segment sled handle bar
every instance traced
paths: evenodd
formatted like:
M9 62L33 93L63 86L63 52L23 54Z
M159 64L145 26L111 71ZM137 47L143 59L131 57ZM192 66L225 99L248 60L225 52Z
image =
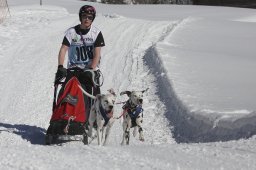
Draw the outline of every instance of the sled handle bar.
M92 75L92 80L94 85L99 86L101 85L95 81L95 74L93 70L94 69L85 69L87 70L83 70L83 72L90 72Z
M102 86L103 82L100 84L95 81L95 73L93 69L88 69L74 68L70 68L66 70L69 72L77 71L81 72L85 72L83 73L88 72L90 72L92 74L92 78L93 84L98 86ZM56 80L54 84L56 85L63 84L65 83L60 81L64 79L64 76L63 78ZM100 73L102 76L103 79L103 76L101 72Z

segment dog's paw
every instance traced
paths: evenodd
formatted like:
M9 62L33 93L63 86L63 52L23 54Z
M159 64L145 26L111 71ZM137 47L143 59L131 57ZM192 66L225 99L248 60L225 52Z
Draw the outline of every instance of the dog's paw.
M134 127L133 134L134 137L136 137L138 133L138 128L136 127Z
M88 138L89 137L92 137L92 130L89 130L87 133Z
M143 142L145 141L144 136L142 134L139 136L139 140Z
M87 135L88 137L92 137L92 133L88 132Z
M121 144L122 147L124 145L124 141L126 140L123 139L120 144Z

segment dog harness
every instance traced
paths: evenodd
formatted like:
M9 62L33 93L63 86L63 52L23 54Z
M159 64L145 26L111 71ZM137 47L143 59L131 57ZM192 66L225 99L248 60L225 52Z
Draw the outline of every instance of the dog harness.
M105 121L104 125L102 126L106 126L109 121L112 116L113 118L113 112L107 113L106 110L105 111L101 104L100 105L99 110L101 114Z
M133 119L137 118L139 114L143 112L143 108L139 105L137 106L136 107L132 109L128 109L128 113L131 118Z
M136 119L140 113L143 113L143 109L141 105L135 105L128 101L126 103L122 108L125 110L127 110L128 113L131 118L132 119ZM143 117L143 114L142 115Z

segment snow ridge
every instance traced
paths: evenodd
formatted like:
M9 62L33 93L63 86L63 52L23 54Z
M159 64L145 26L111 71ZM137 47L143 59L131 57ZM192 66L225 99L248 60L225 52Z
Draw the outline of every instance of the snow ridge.
M165 104L166 110L165 115L169 121L173 136L178 143L183 142L204 142L225 141L234 140L242 138L248 138L256 134L256 112L252 112L246 116L236 116L232 119L225 119L226 117L220 115L224 114L214 113L208 114L202 111L192 111L188 109L177 96L172 86L170 79L167 75L166 71L161 60L161 54L158 53L157 45L153 45L145 52L144 60L146 64L150 69L151 73L155 76L158 90L157 94L162 102Z

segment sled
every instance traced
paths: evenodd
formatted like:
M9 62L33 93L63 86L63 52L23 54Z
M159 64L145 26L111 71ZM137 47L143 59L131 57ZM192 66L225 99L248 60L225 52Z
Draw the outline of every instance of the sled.
M86 145L88 145L88 137L87 135L88 127L87 119L88 121L88 116L86 112L88 107L85 106L85 103L87 103L87 99L86 99L78 85L82 86L81 85L78 79L78 73L68 69L68 74L64 83L55 83L54 96L52 114L49 127L48 127L45 138L45 145L57 144L61 142L66 141L76 140L78 135L82 137L82 142ZM59 92L58 90L58 86L61 85ZM57 100L55 99L58 95Z

